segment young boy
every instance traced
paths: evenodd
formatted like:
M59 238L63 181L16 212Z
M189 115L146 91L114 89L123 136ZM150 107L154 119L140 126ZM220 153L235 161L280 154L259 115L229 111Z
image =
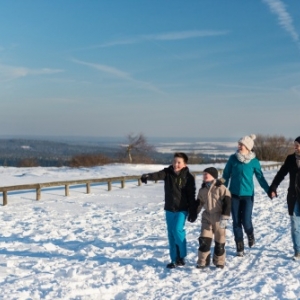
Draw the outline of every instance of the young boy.
M193 176L189 171L187 166L188 158L185 153L180 152L174 154L173 164L156 173L142 174L141 181L146 184L148 180L164 180L165 198L165 203L164 208L165 212L169 244L169 248L171 261L167 266L167 268L174 268L185 265L184 259L187 253L186 240L186 234L184 228L189 209L194 206L195 200L195 193L196 189L195 184L195 180Z
M223 185L223 181L218 179L218 170L213 167L209 167L204 170L203 175L203 183L199 191L197 198L199 205L197 208L197 213L198 215L203 207L205 209L202 214L201 229L201 233L199 239L199 246L197 266L196 267L201 269L209 266L211 256L210 251L213 235L214 237L215 243L213 259L213 263L218 268L224 268L225 262L225 252L226 230L226 226L230 215L231 207L231 195L228 189Z

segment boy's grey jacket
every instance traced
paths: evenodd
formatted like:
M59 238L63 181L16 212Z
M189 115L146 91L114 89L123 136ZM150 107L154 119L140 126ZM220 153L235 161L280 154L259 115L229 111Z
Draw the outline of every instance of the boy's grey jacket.
M165 204L164 209L168 211L174 212L183 211L188 211L191 206L195 203L195 195L196 191L195 180L193 176L189 171L188 167L183 168L178 175L174 171L173 167L172 165L158 172L147 174L148 175L147 179L152 180L164 180L165 184L164 186L165 192Z
M268 192L269 196L271 192L276 192L276 190L279 185L287 174L289 173L289 185L287 197L288 211L291 216L293 215L294 207L297 200L298 200L300 204L300 170L297 165L296 160L295 154L292 154L287 156L284 163L279 170L274 178L272 184L270 185L269 194Z
M199 213L203 207L208 214L218 214L223 217L228 219L230 215L231 209L231 194L229 190L223 184L221 180L214 180L208 189L204 183L199 190L197 198L200 202L200 203L197 209L197 213Z

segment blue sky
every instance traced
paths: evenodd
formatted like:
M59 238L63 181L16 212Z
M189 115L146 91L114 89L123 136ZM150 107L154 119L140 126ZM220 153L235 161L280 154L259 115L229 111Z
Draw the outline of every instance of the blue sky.
M300 135L299 125L300 91L300 0L262 0L252 1L230 0L190 1L166 0L57 1L5 1L1 0L0 20L0 135L79 136L125 136L130 133L143 133L149 137L239 137L251 133L278 134L293 138Z

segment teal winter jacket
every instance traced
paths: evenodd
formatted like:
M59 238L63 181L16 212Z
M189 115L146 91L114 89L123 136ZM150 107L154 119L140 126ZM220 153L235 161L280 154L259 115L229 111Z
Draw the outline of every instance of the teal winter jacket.
M260 164L259 160L255 157L248 163L244 163L238 160L238 159L234 153L230 157L227 163L223 172L223 177L225 180L225 186L229 187L230 192L234 195L239 196L254 196L254 188L253 175L255 175L260 185L267 194L268 192L269 186L267 182L262 173ZM228 183L230 179L230 184Z

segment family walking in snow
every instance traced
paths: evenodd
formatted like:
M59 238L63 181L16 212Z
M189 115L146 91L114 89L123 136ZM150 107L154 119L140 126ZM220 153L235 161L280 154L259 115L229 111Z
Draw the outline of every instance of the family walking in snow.
M231 213L233 224L233 230L237 256L244 256L244 231L247 237L248 245L251 249L255 244L254 230L252 222L252 215L254 203L254 175L262 188L272 200L277 194L277 188L286 175L290 174L290 182L287 199L289 213L291 217L291 232L294 251L294 259L300 259L300 137L296 138L294 142L295 153L289 155L275 177L271 185L269 186L262 172L259 160L252 151L256 136L252 134L239 139L237 152L230 156L223 171L223 178L218 179L218 170L213 167L206 168L203 172L203 182L195 200L196 190L195 180L187 166L188 158L186 154L181 152L174 154L173 164L156 173L142 174L141 181L146 184L148 180L164 180L165 200L164 206L169 244L170 262L166 268L174 268L185 265L185 259L187 252L186 234L184 229L186 220L190 222L195 222L202 209L204 209L201 215L201 227L199 241L198 256L196 267L202 270L211 264L211 246L214 238L214 247L212 261L217 268L224 268L226 253L225 248L227 224Z

